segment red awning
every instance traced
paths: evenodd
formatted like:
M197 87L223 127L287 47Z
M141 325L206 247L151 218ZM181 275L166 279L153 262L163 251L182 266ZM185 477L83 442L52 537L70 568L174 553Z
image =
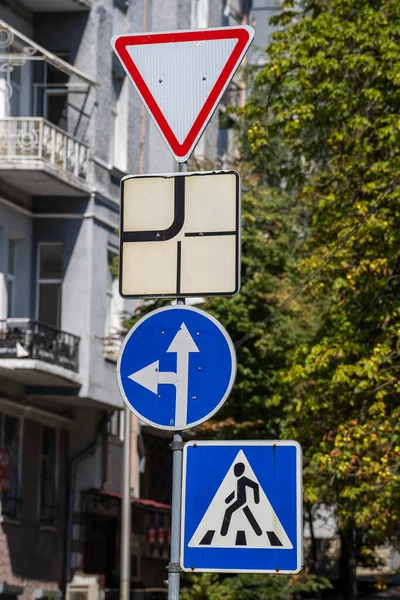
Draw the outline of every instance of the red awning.
M171 505L162 503L154 500L131 497L131 503L154 508L158 509L171 510ZM123 494L106 490L100 490L101 494L114 497L121 499Z

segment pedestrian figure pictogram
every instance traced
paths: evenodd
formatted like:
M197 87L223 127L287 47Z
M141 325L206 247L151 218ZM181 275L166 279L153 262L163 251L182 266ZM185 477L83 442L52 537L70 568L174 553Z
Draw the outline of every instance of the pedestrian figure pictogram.
M233 513L242 508L253 529L258 536L262 535L262 531L249 507L247 503L247 495L246 488L248 487L253 489L254 493L254 502L258 505L260 501L259 488L259 484L244 476L245 466L241 461L234 466L234 474L238 479L237 483L236 500L226 509L223 522L221 529L221 536L227 536ZM225 501L228 505L235 497L235 490L226 499Z
M258 480L244 452L240 450L237 454L189 542L189 547L228 548L263 548L292 549L293 545Z

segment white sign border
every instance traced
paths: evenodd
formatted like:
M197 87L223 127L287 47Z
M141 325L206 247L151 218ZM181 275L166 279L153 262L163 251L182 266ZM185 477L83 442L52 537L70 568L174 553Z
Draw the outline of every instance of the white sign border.
M249 440L211 441L201 441L195 440L184 443L183 452L182 479L181 514L180 564L182 571L192 573L212 572L219 573L254 573L277 574L298 574L303 568L304 557L303 556L303 495L302 472L302 449L300 445L297 441L289 440ZM297 451L296 454L296 490L297 494L296 511L296 519L297 525L296 529L297 545L297 567L295 570L257 569L248 569L194 568L185 568L183 563L185 547L184 545L185 523L186 487L187 463L187 448L198 446L264 446L295 447Z
M221 323L216 318L204 311L195 307L183 305L174 305L172 306L162 307L151 312L140 319L130 330L126 336L119 352L117 364L117 380L120 392L124 401L132 412L138 417L140 421L157 429L172 431L178 431L191 429L211 418L222 406L229 396L236 378L237 364L236 354L233 343L228 333ZM189 424L176 426L161 425L146 418L133 408L126 395L121 381L120 368L121 362L125 347L128 341L137 328L154 315L165 311L178 309L192 311L205 317L216 325L225 339L229 348L232 364L230 379L227 388L223 397L214 409L202 418Z

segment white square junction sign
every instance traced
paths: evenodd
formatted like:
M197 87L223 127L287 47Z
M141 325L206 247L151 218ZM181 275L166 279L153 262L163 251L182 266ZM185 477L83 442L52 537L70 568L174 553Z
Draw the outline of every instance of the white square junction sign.
M189 297L223 295L234 295L239 291L240 281L240 175L235 171L216 171L169 174L126 176L121 183L120 270L120 294L127 298Z

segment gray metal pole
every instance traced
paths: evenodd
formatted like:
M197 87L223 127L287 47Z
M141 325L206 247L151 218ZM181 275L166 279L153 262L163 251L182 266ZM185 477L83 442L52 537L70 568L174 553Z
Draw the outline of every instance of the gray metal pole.
M173 460L172 493L171 524L171 540L170 561L168 571L168 600L179 600L180 588L180 545L181 523L181 504L182 482L182 449L183 443L182 432L178 431L174 435L172 444ZM179 163L179 172L188 172L188 167L187 162L183 163ZM178 304L185 304L185 298L178 298Z
M183 446L182 432L175 432L172 443L173 459L172 496L171 523L171 543L170 562L168 572L168 600L179 600L180 586L180 543L181 521L181 501L182 479L182 444Z
M124 432L123 455L122 503L121 526L121 556L120 579L120 600L130 600L130 578L131 556L131 500L130 477L131 449L131 412L126 404L124 407Z

